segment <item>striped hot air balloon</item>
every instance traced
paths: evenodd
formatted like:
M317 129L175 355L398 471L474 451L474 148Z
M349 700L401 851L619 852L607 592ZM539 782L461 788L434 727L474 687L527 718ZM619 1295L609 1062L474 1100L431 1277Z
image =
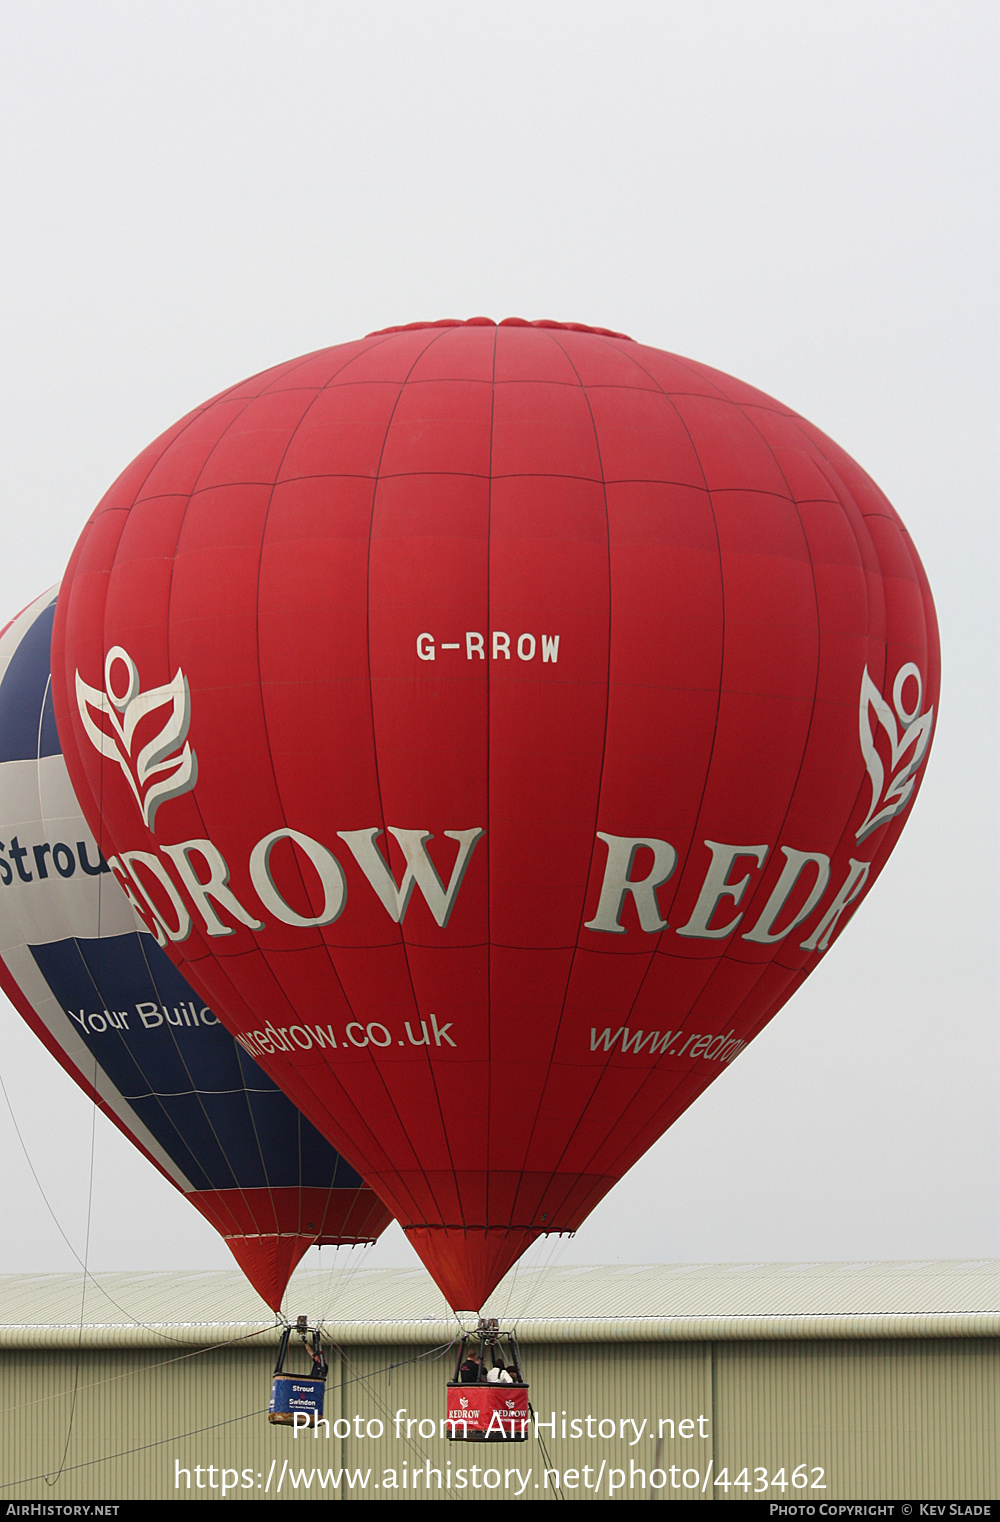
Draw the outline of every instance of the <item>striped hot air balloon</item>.
M240 1046L157 946L113 877L80 810L66 771L52 710L49 660L56 590L33 601L0 635L0 983L17 1010L76 1082L221 1234L262 1298L277 1310L293 1268L313 1244L352 1244L377 1238L391 1217L382 1203Z

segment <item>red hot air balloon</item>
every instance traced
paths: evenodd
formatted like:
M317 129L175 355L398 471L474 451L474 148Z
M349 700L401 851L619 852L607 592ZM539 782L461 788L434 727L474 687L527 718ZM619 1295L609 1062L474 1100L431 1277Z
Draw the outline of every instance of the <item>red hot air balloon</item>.
M476 1308L533 1238L576 1228L603 1195L763 1027L825 954L882 869L919 787L938 701L938 648L932 602L916 552L886 497L840 448L788 408L729 376L599 329L478 320L393 329L281 365L223 393L172 427L127 468L94 512L68 566L52 647L56 714L74 784L115 870L175 961L253 1055L383 1196L454 1307Z
M245 1274L265 1301L278 1311L291 1273L309 1246L372 1242L388 1224L389 1212L237 1043L143 929L101 857L70 788L52 713L49 662L56 589L50 590L17 616L0 634L0 985L30 1027L85 1092L222 1235Z

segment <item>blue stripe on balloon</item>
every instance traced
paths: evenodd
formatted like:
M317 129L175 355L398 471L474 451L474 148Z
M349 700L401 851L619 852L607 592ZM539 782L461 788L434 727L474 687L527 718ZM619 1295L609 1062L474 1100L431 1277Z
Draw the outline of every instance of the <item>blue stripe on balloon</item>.
M343 1161L254 1061L243 1053L221 1023L201 1023L202 1002L150 936L132 933L98 940L75 938L29 947L40 972L94 1058L158 1142L197 1189L276 1187L361 1187L361 1177Z
M14 651L0 683L0 762L26 760L61 754L50 697L50 660L51 638L56 603L54 599L37 617Z

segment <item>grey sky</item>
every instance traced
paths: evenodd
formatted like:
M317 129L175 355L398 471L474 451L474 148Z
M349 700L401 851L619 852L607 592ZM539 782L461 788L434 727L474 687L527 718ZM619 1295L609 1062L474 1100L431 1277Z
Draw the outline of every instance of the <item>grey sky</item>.
M245 373L388 324L442 316L545 316L608 326L739 375L798 409L850 451L889 494L927 566L942 626L943 674L939 727L924 786L894 857L842 941L771 1026L632 1172L561 1254L561 1261L1000 1256L1000 1042L997 1015L996 433L997 395L996 9L992 4L763 3L759 0L488 3L171 3L14 6L0 8L0 197L3 622L59 576L85 518L117 472L174 418ZM97 1126L90 1258L96 1268L229 1266L227 1250L195 1213L102 1119ZM64 1229L83 1251L90 1143L90 1107L6 1004L0 1012L0 1069L35 1166ZM0 1271L69 1269L74 1263L47 1215L0 1097ZM409 1261L398 1233L370 1261Z

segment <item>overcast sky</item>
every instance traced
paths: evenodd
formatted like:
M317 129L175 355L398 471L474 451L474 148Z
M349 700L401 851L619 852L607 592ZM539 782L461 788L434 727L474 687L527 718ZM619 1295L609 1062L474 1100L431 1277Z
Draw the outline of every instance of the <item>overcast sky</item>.
M883 487L912 533L937 599L943 654L941 714L924 785L894 856L843 939L771 1025L617 1187L558 1258L564 1262L1000 1257L1000 1045L997 988L997 11L995 4L685 0L285 3L258 0L23 6L5 0L0 11L0 282L2 437L0 624L59 577L82 525L111 480L160 431L207 396L264 366L395 323L445 316L549 317L609 327L739 375L797 409L842 444ZM220 1238L102 1117L97 1121L89 1259L94 1269L231 1267ZM86 1234L91 1106L0 997L0 1070L33 1165L62 1229L82 1255ZM0 1095L0 1271L63 1271L75 1263L46 1209ZM395 1228L368 1261L415 1262Z

